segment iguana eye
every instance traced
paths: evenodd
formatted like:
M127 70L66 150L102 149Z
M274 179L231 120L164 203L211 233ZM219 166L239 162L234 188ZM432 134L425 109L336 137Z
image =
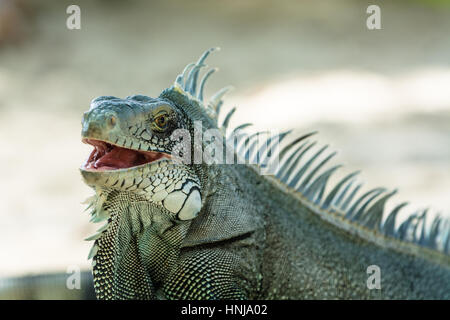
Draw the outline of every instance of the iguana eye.
M166 114L160 114L162 115L158 115L154 120L154 122L157 128L161 130L163 130L167 127L168 119L168 115Z

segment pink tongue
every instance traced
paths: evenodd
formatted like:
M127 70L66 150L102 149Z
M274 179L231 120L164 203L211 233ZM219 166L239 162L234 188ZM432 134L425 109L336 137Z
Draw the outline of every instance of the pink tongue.
M132 150L121 148L115 148L95 162L94 167L98 168L106 166L114 168L126 168L134 166L139 162L140 154Z

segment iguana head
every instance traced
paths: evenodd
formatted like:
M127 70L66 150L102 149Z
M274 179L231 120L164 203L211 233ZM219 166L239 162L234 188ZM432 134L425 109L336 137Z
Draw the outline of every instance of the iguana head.
M205 107L202 102L202 93L204 81L197 87L198 70L203 66L203 61L212 50L208 50L196 64L189 65L171 88L167 89L157 98L140 95L129 96L123 99L110 96L101 96L92 101L89 111L85 112L82 121L82 141L93 146L93 151L81 168L84 181L98 191L118 191L132 193L165 209L177 219L186 220L194 218L201 209L202 191L198 171L190 160L196 148L191 143L194 139L194 122L200 121L205 128L216 127L217 120L211 115L220 101L220 97ZM208 72L206 78L212 73Z

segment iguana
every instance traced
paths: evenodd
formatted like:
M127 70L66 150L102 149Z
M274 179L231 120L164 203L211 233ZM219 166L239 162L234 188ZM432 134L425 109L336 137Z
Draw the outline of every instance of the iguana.
M212 158L197 156L212 145L229 147L227 129L234 108L219 126L218 116L227 88L221 90L207 102L202 98L205 82L216 69L208 70L199 82L200 73L206 58L214 49L205 52L196 63L189 64L170 88L166 89L156 98L140 95L129 96L123 99L104 95L93 100L82 121L82 141L93 146L94 150L80 169L84 182L95 190L95 194L88 202L93 222L107 221L98 232L87 240L95 240L89 256L92 261L95 292L98 299L404 299L450 299L450 242L448 224L438 216L427 229L425 221L428 211L417 212L396 227L396 215L406 204L400 204L383 218L385 202L395 193L382 188L373 189L358 196L361 185L355 184L357 172L351 173L333 186L326 183L339 166L324 167L334 154L316 163L326 146L310 154L316 142L309 140L313 133L293 139L275 151L289 132L283 132L269 137L263 147L258 147L259 134L247 135L242 133L249 124L244 124L233 130L232 157L238 163L230 164L214 160L222 157L212 154ZM260 169L277 152L279 163L272 175L262 175ZM370 287L371 267L378 271L380 283L376 288ZM212 129L219 132L221 137L198 139ZM255 153L260 165L252 162Z

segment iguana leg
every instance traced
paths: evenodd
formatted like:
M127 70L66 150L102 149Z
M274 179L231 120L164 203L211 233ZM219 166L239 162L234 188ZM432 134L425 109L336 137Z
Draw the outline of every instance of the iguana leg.
M234 269L237 265L237 257L228 251L216 248L206 248L208 249L193 250L183 253L180 257L178 264L163 285L163 291L167 299L247 299L247 294L239 287L236 273Z

